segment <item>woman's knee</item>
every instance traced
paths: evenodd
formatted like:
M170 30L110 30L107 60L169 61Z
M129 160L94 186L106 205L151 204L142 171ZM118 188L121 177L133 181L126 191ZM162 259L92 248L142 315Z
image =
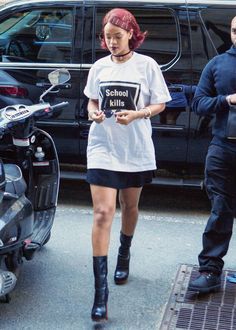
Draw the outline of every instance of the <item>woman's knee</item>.
M97 226L102 227L106 227L110 226L114 216L115 212L115 208L113 206L109 206L103 205L105 206L102 206L94 208L94 221Z
M120 205L122 213L133 214L137 214L138 212L138 206L135 204L131 204L123 202L121 203L120 204Z

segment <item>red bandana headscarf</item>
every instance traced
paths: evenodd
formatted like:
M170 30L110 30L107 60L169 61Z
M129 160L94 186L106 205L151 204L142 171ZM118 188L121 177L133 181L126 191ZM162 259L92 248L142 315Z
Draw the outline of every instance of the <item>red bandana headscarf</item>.
M108 12L105 16L103 20L102 27L101 42L101 46L103 49L107 49L107 47L104 38L104 28L105 26L108 22L123 29L127 31L129 31L133 30L133 35L130 41L129 45L131 50L133 50L139 47L145 39L147 32L141 32L138 24L135 18L128 10L120 8L115 8Z

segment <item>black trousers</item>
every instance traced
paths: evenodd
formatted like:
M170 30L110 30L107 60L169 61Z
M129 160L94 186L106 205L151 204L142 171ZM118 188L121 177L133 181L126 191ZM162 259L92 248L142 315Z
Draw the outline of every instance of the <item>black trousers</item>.
M221 147L216 145L210 145L206 159L205 172L205 184L211 203L211 213L202 237L203 248L198 257L200 268L199 267L200 272L205 271L215 272L216 274L220 274L224 265L223 258L227 253L232 233L234 218L234 214L236 191L236 152Z

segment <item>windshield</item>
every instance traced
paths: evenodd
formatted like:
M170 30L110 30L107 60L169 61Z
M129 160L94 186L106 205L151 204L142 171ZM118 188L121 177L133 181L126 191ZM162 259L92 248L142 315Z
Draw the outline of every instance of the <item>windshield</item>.
M7 19L2 22L0 22L0 35L1 35L7 32L11 34L15 33L18 30L22 28L20 27L29 27L36 23L38 21L40 12L38 11L35 11L31 12L27 12L17 13L11 16Z
M66 9L45 7L40 10L37 9L22 11L18 13L10 13L9 16L0 21L0 61L4 62L15 61L25 62L23 61L62 63L70 63L71 59L72 37L73 11L69 8Z

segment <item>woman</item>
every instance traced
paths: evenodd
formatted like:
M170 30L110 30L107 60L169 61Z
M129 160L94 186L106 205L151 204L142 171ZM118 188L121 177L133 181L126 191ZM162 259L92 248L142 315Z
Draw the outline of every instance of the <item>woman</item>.
M158 114L165 109L165 103L171 99L160 69L157 64L152 58L137 53L133 51L140 46L145 39L146 33L141 32L134 16L125 9L115 8L107 13L103 20L101 39L102 48L109 50L110 54L94 63L89 73L87 84L83 93L89 98L88 107L89 118L93 121L89 134L87 153L87 180L90 184L94 213L94 219L92 233L93 259L93 267L95 279L95 296L91 316L93 321L99 321L107 319L108 286L107 281L107 259L112 221L115 213L117 192L119 189L119 199L122 216L122 220L120 236L120 244L114 279L116 284L122 284L126 282L129 274L130 248L138 217L138 204L143 184L151 182L153 173L156 168L155 154L151 134L151 128L150 117Z

